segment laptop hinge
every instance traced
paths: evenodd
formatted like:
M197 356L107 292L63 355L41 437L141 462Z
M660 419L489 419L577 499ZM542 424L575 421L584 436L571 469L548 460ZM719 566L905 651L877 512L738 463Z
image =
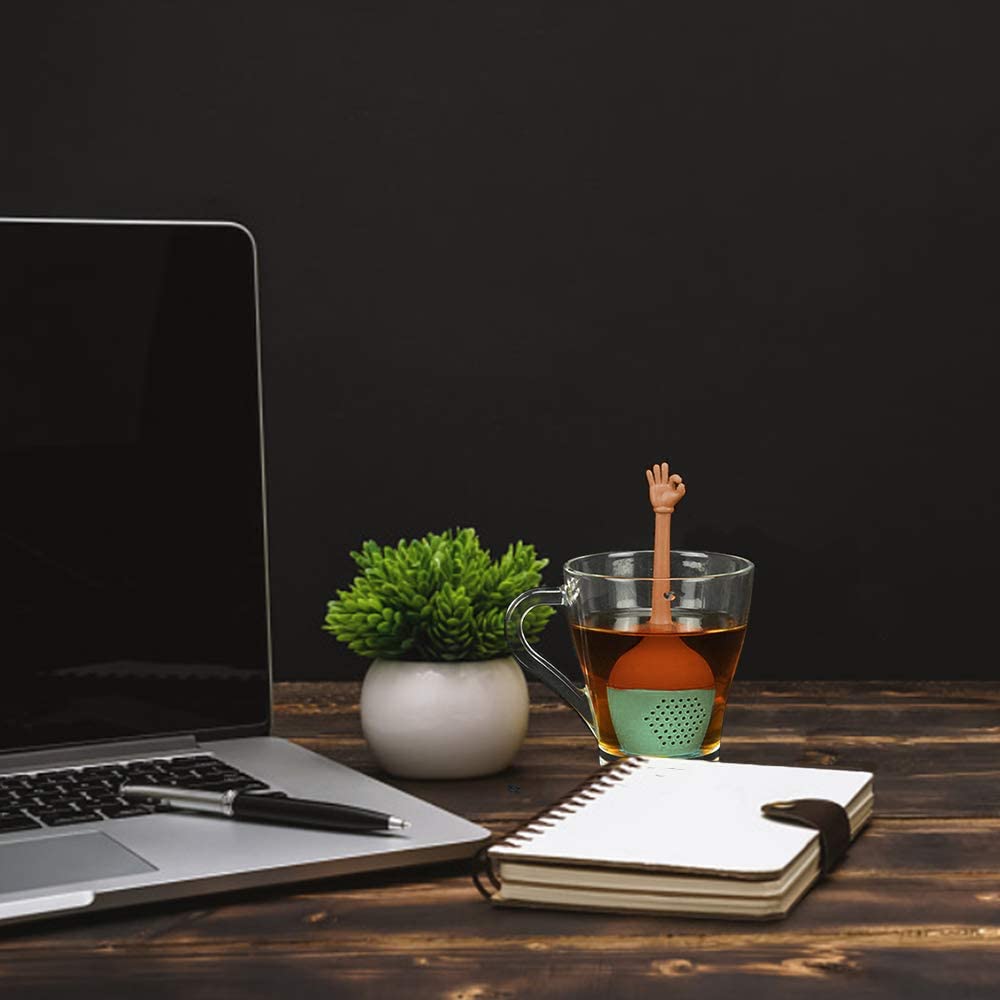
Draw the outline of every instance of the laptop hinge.
M188 752L198 748L198 742L192 734L168 737L119 741L81 746L22 752L0 755L0 773L41 769L63 765L122 760L150 756L157 756Z

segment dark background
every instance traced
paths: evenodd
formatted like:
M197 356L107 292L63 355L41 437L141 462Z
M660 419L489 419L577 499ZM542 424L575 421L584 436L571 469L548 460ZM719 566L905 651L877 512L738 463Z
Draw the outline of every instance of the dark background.
M556 583L561 561L581 552L650 545L652 526L642 468L666 458L690 485L674 525L675 544L737 552L759 564L743 677L994 677L996 663L984 641L995 606L997 469L991 424L997 352L1000 167L997 13L991 5L844 2L588 3L187 2L33 3L6 10L0 77L0 214L237 219L252 228L260 248L277 677L357 677L364 666L320 630L326 599L353 576L347 552L367 536L389 542L454 525L475 525L495 550L522 536L553 559L545 580Z

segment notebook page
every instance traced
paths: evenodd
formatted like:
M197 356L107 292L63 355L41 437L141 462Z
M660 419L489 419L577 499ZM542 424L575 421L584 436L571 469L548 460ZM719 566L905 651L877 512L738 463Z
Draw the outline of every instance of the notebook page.
M819 837L813 830L767 819L760 814L760 806L771 801L804 798L827 798L846 806L872 777L868 772L678 760L645 759L633 770L618 771L621 781L594 779L600 783L592 798L577 806L571 805L539 834L524 833L527 842L515 845L499 844L490 850L491 857L536 858L559 862L730 874L750 878L773 878Z

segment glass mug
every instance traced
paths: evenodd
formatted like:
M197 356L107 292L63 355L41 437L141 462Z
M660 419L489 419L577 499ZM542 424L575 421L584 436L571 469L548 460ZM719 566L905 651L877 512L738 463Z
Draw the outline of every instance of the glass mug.
M603 762L629 755L717 759L727 698L745 637L754 568L751 562L741 557L716 552L670 551L670 580L652 579L652 551L600 553L573 558L564 565L564 585L559 589L535 588L515 597L506 614L506 637L512 654L530 675L541 681L575 709L596 737ZM564 606L586 686L581 689L526 641L523 624L527 615L539 605ZM653 586L663 587L671 608L671 624L657 625L650 622Z

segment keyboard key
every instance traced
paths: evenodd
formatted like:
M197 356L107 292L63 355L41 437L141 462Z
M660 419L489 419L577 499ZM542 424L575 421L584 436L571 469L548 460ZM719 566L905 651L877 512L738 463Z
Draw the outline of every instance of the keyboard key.
M72 817L80 814L74 810L58 809L52 809L34 814L43 824L52 825L52 821L63 817Z
M60 826L102 820L103 818L100 814L93 812L72 812L43 817L41 821L50 826Z
M22 813L12 814L11 813L0 814L0 833L5 833L38 828L42 827L40 823L28 816Z
M34 797L34 801L39 805L43 807L57 807L67 800L64 795L53 795L39 794Z
M112 819L125 818L138 816L151 815L153 811L152 807L136 803L130 803L126 805L101 806L101 811L107 818Z

